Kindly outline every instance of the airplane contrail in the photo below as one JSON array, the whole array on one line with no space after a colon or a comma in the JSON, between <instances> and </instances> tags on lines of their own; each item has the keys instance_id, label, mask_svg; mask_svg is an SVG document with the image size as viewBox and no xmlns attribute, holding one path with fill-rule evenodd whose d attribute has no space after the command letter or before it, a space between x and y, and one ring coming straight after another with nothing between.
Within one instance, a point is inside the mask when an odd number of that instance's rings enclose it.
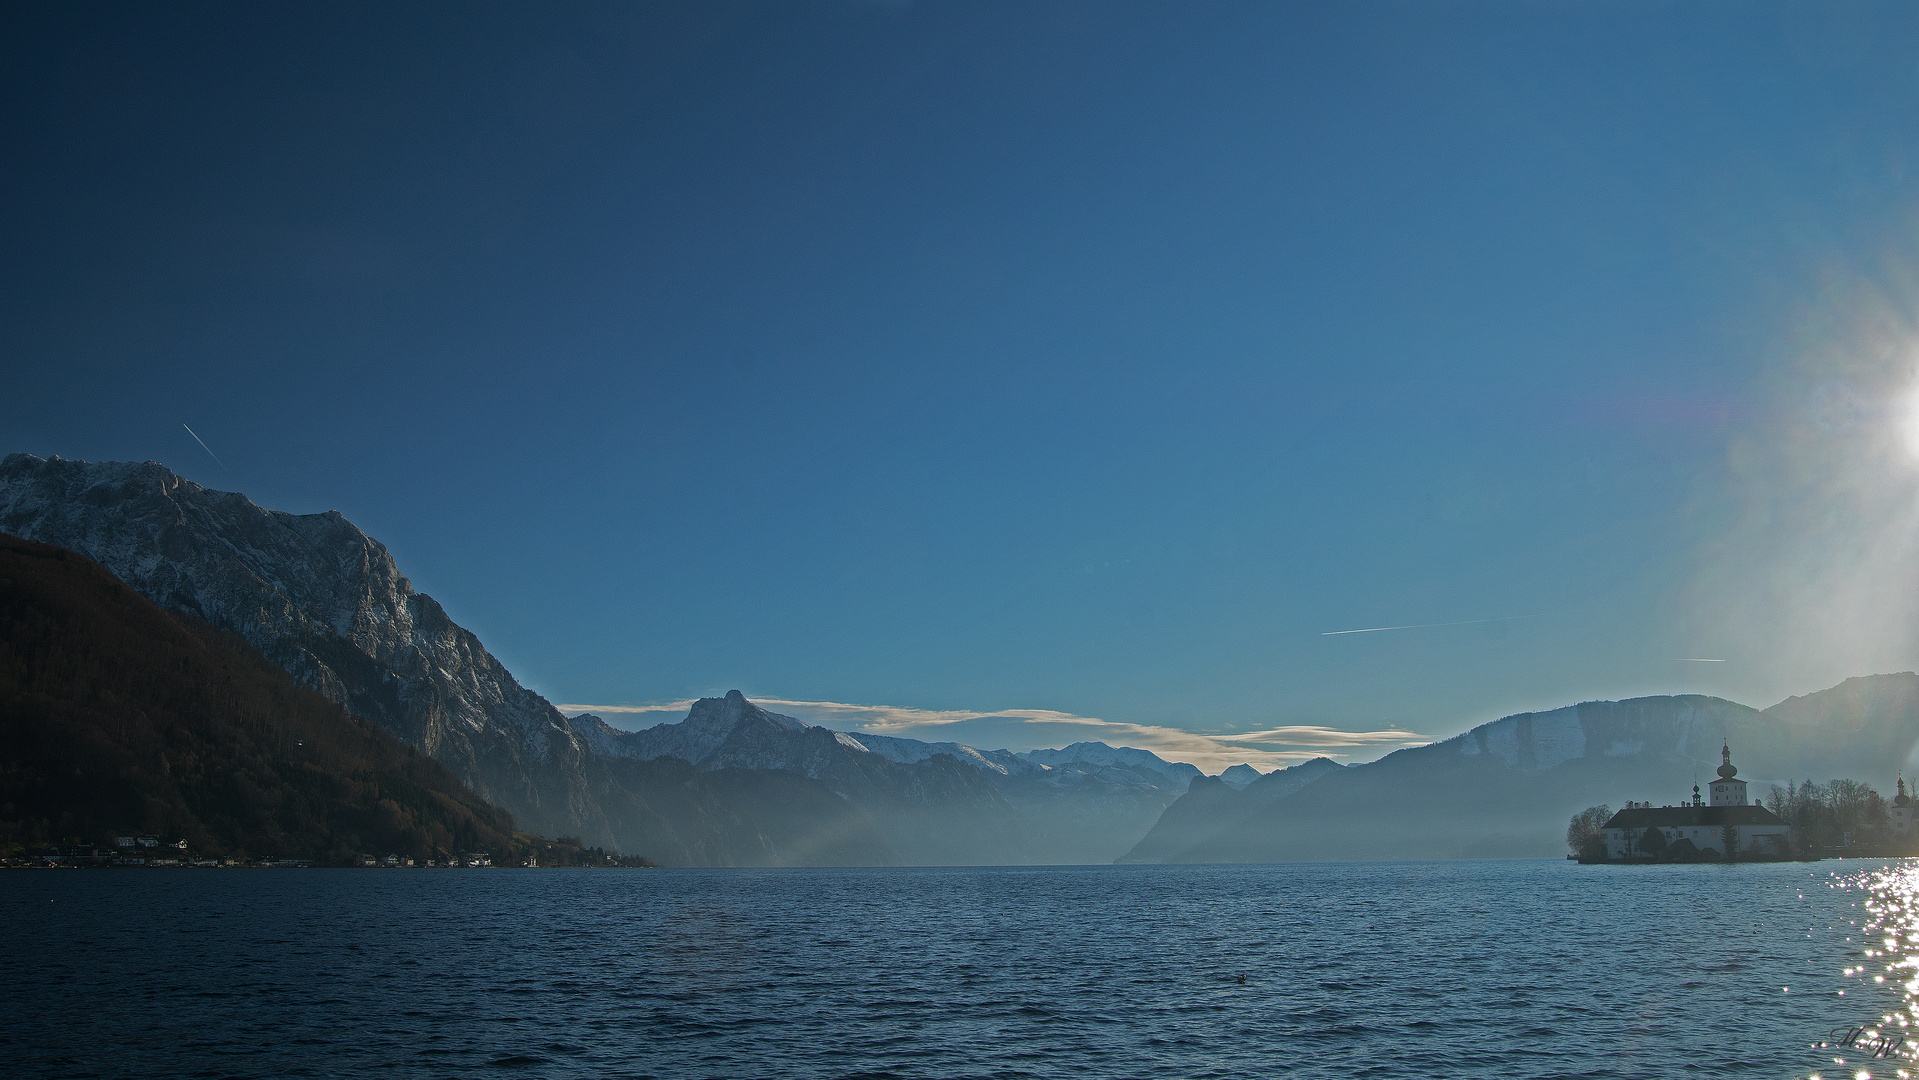
<instances>
[{"instance_id":1,"label":"airplane contrail","mask_svg":"<svg viewBox=\"0 0 1919 1080\"><path fill-rule=\"evenodd\" d=\"M1333 636L1407 629L1447 627L1453 626L1472 625L1545 617L1546 612L1528 615L1428 624L1414 624L1355 629L1329 632L1323 632L1318 636Z\"/></svg>"},{"instance_id":2,"label":"airplane contrail","mask_svg":"<svg viewBox=\"0 0 1919 1080\"><path fill-rule=\"evenodd\" d=\"M1728 662L1723 659L1699 658L1675 658L1682 662L1695 662L1718 663Z\"/></svg>"},{"instance_id":3,"label":"airplane contrail","mask_svg":"<svg viewBox=\"0 0 1919 1080\"><path fill-rule=\"evenodd\" d=\"M198 435L188 426L183 423L182 425L188 432L217 463L221 464L223 469L227 469L223 461L217 457Z\"/></svg>"}]
</instances>

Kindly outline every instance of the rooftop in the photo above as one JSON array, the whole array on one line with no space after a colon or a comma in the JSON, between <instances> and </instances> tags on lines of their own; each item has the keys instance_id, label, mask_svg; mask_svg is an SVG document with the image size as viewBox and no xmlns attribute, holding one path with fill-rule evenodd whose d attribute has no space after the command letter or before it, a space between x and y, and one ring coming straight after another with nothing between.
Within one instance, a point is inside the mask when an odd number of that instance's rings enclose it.
<instances>
[{"instance_id":1,"label":"rooftop","mask_svg":"<svg viewBox=\"0 0 1919 1080\"><path fill-rule=\"evenodd\" d=\"M1646 807L1621 810L1605 823L1604 828L1632 828L1689 826L1786 825L1784 821L1763 806L1754 805L1734 806L1687 806L1650 808Z\"/></svg>"}]
</instances>

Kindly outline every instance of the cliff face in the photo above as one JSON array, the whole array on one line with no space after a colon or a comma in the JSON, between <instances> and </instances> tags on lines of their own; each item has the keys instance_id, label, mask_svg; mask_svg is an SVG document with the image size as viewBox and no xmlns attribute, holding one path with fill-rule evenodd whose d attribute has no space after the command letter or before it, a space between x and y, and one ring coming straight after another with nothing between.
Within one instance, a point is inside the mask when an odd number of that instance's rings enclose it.
<instances>
[{"instance_id":1,"label":"cliff face","mask_svg":"<svg viewBox=\"0 0 1919 1080\"><path fill-rule=\"evenodd\" d=\"M505 861L517 848L509 815L479 799L445 768L313 693L234 636L164 611L88 559L63 548L0 535L0 817L0 843L44 844L77 837L101 844L111 835L151 833L187 841L198 856L299 857L346 865L361 855L392 852L419 858L444 857L459 849L488 851Z\"/></svg>"},{"instance_id":2,"label":"cliff face","mask_svg":"<svg viewBox=\"0 0 1919 1080\"><path fill-rule=\"evenodd\" d=\"M424 750L470 784L476 794L509 810L523 828L548 835L583 835L591 843L617 846L615 831L596 797L585 745L558 710L517 683L472 634L452 622L433 599L414 590L385 548L336 512L300 516L263 509L241 494L209 490L154 463L90 463L13 454L0 462L0 531L81 552L160 605L196 615L245 639L303 683Z\"/></svg>"}]
</instances>

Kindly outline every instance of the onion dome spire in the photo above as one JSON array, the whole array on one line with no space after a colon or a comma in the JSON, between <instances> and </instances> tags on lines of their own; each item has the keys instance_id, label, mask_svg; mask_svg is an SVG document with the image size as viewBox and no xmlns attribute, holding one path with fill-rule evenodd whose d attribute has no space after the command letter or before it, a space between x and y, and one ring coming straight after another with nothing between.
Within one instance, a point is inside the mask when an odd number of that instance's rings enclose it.
<instances>
[{"instance_id":1,"label":"onion dome spire","mask_svg":"<svg viewBox=\"0 0 1919 1080\"><path fill-rule=\"evenodd\" d=\"M1896 806L1904 807L1912 804L1912 798L1908 795L1903 780L1903 775L1901 774L1897 783L1897 795L1893 801Z\"/></svg>"},{"instance_id":2,"label":"onion dome spire","mask_svg":"<svg viewBox=\"0 0 1919 1080\"><path fill-rule=\"evenodd\" d=\"M1731 779L1737 774L1737 769L1731 764L1729 744L1722 744L1722 764L1717 771L1718 775L1723 779Z\"/></svg>"}]
</instances>

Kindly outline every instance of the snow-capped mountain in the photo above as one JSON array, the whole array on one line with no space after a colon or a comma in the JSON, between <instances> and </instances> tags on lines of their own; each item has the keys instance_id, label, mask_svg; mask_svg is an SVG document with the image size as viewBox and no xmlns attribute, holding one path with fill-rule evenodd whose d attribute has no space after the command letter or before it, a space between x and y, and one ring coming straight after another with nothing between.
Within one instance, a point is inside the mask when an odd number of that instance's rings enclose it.
<instances>
[{"instance_id":1,"label":"snow-capped mountain","mask_svg":"<svg viewBox=\"0 0 1919 1080\"><path fill-rule=\"evenodd\" d=\"M646 759L675 756L701 767L800 768L798 755L807 753L808 732L816 731L847 752L870 753L895 764L917 764L942 754L952 756L963 765L1004 776L1032 768L1007 751L986 751L954 742L929 743L917 740L827 729L764 709L747 701L737 690L723 697L701 699L693 704L686 719L631 732L619 731L595 717L593 745L603 753Z\"/></svg>"},{"instance_id":2,"label":"snow-capped mountain","mask_svg":"<svg viewBox=\"0 0 1919 1080\"><path fill-rule=\"evenodd\" d=\"M695 703L686 720L633 732L616 730L595 716L579 716L582 730L590 730L593 747L605 754L646 760L673 756L704 769L731 767L790 767L793 757L792 738L803 737L810 726L794 718L770 712L750 703L736 690L721 698L707 698Z\"/></svg>"},{"instance_id":3,"label":"snow-capped mountain","mask_svg":"<svg viewBox=\"0 0 1919 1080\"><path fill-rule=\"evenodd\" d=\"M932 742L860 732L841 733L871 752L899 763L915 763L939 754L949 754L967 765L1003 776L1017 775L1032 770L1022 760L1022 756L1003 750L984 750L953 742Z\"/></svg>"},{"instance_id":4,"label":"snow-capped mountain","mask_svg":"<svg viewBox=\"0 0 1919 1080\"><path fill-rule=\"evenodd\" d=\"M1023 760L1053 768L1119 768L1153 772L1182 787L1202 773L1196 766L1182 762L1167 762L1149 751L1128 747L1113 747L1101 742L1079 742L1060 749L1040 749L1017 755Z\"/></svg>"},{"instance_id":5,"label":"snow-capped mountain","mask_svg":"<svg viewBox=\"0 0 1919 1080\"><path fill-rule=\"evenodd\" d=\"M1092 743L1022 754L828 729L760 708L736 692L694 702L686 719L631 732L621 732L588 713L572 720L599 754L640 760L683 759L706 771L740 768L791 771L819 781L850 801L889 807L876 821L896 834L896 846L915 851L934 844L958 861L1109 861L1128 849L1200 771L1187 763L1168 763L1147 751ZM994 852L934 837L957 831L961 814L973 823L963 830L979 837L998 837Z\"/></svg>"},{"instance_id":6,"label":"snow-capped mountain","mask_svg":"<svg viewBox=\"0 0 1919 1080\"><path fill-rule=\"evenodd\" d=\"M830 744L850 753L869 753L894 764L911 765L944 755L967 767L1000 777L1092 774L1114 769L1147 773L1183 790L1184 784L1202 773L1191 764L1165 761L1148 751L1084 741L1065 748L1016 753L1005 750L985 750L954 742L934 742L819 727L754 705L738 691L694 702L685 720L624 732L587 713L572 719L596 751L646 760L675 756L706 770L729 767L809 769L804 760Z\"/></svg>"}]
</instances>

